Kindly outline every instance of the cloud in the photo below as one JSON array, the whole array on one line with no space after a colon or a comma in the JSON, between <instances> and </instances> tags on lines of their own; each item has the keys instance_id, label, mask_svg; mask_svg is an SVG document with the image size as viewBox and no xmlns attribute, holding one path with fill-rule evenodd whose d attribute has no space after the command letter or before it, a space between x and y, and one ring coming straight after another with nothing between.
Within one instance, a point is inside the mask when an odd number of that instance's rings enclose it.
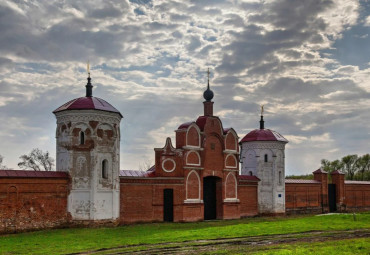
<instances>
[{"instance_id":1,"label":"cloud","mask_svg":"<svg viewBox=\"0 0 370 255\"><path fill-rule=\"evenodd\" d=\"M55 121L51 111L72 98L83 96L86 82L86 61L90 60L95 95L107 100L122 112L121 168L134 170L145 159L154 158L153 147L162 147L167 136L174 136L174 130L183 122L194 120L203 113L202 94L207 83L206 69L211 69L211 88L215 94L214 112L220 116L224 125L234 127L240 137L258 127L260 104L265 104L266 127L276 130L290 140L287 149L287 173L307 173L317 168L322 157L333 159L351 153L367 153L370 136L368 116L370 98L369 65L360 64L356 57L352 63L344 63L340 55L348 51L348 43L354 56L362 55L360 40L368 40L355 35L363 35L370 18L359 15L364 6L356 1L248 1L91 1L65 1L57 4L42 0L29 2L7 2L0 4L0 54L0 118L8 121L0 123L1 135L0 154L4 156L8 166L15 167L19 156L36 147L55 153L54 135Z\"/></svg>"}]
</instances>

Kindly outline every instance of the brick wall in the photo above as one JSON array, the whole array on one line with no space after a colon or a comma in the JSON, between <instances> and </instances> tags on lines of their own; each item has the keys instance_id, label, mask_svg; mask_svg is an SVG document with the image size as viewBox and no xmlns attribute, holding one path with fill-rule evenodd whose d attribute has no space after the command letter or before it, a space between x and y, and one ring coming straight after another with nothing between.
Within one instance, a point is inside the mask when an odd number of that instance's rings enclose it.
<instances>
[{"instance_id":1,"label":"brick wall","mask_svg":"<svg viewBox=\"0 0 370 255\"><path fill-rule=\"evenodd\" d=\"M67 212L67 204L69 177L60 178L30 177L0 177L0 233L6 233L57 227L65 226L71 218Z\"/></svg>"},{"instance_id":2,"label":"brick wall","mask_svg":"<svg viewBox=\"0 0 370 255\"><path fill-rule=\"evenodd\" d=\"M287 214L304 213L319 213L323 212L322 201L322 188L321 183L314 183L314 181L311 183L288 183L288 181L299 181L297 180L286 180L285 191L285 198L286 212Z\"/></svg>"},{"instance_id":3,"label":"brick wall","mask_svg":"<svg viewBox=\"0 0 370 255\"><path fill-rule=\"evenodd\" d=\"M173 208L174 220L175 222L184 221L184 215L185 213L188 221L199 219L199 215L195 215L202 212L198 205L190 205L183 208L183 202L185 199L185 190L183 182L183 179L175 179L171 180L139 178L121 178L120 191L120 224L129 224L137 222L150 222L163 221L163 197L164 189L173 189Z\"/></svg>"},{"instance_id":4,"label":"brick wall","mask_svg":"<svg viewBox=\"0 0 370 255\"><path fill-rule=\"evenodd\" d=\"M253 183L244 181L239 181L238 190L238 197L240 201L240 217L242 217L253 216L258 215L258 199L257 195L258 189L258 183L256 182Z\"/></svg>"},{"instance_id":5,"label":"brick wall","mask_svg":"<svg viewBox=\"0 0 370 255\"><path fill-rule=\"evenodd\" d=\"M370 210L370 182L363 182L345 181L344 190L345 188L344 197L344 206L345 210L350 211L361 211Z\"/></svg>"}]
</instances>

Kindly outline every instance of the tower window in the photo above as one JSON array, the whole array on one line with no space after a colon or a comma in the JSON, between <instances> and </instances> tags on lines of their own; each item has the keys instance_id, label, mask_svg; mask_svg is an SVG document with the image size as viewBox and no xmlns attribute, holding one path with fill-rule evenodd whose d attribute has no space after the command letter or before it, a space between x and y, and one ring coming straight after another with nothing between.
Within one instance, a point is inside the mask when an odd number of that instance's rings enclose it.
<instances>
[{"instance_id":1,"label":"tower window","mask_svg":"<svg viewBox=\"0 0 370 255\"><path fill-rule=\"evenodd\" d=\"M106 159L102 161L102 178L104 179L108 179L108 162Z\"/></svg>"},{"instance_id":2,"label":"tower window","mask_svg":"<svg viewBox=\"0 0 370 255\"><path fill-rule=\"evenodd\" d=\"M80 133L80 145L86 144L85 143L85 134L82 130Z\"/></svg>"},{"instance_id":3,"label":"tower window","mask_svg":"<svg viewBox=\"0 0 370 255\"><path fill-rule=\"evenodd\" d=\"M268 155L266 153L264 156L264 162L268 162Z\"/></svg>"},{"instance_id":4,"label":"tower window","mask_svg":"<svg viewBox=\"0 0 370 255\"><path fill-rule=\"evenodd\" d=\"M252 171L249 171L249 175L252 176L253 176L253 175Z\"/></svg>"},{"instance_id":5,"label":"tower window","mask_svg":"<svg viewBox=\"0 0 370 255\"><path fill-rule=\"evenodd\" d=\"M283 172L279 171L279 183L281 186L282 182L282 173Z\"/></svg>"}]
</instances>

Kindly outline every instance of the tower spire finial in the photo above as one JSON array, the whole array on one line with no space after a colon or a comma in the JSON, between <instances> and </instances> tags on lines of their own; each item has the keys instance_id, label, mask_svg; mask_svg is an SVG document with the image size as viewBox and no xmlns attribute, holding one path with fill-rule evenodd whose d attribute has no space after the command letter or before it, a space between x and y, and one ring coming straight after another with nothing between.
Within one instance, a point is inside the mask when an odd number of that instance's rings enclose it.
<instances>
[{"instance_id":1,"label":"tower spire finial","mask_svg":"<svg viewBox=\"0 0 370 255\"><path fill-rule=\"evenodd\" d=\"M87 70L88 76L90 79L90 64L88 59L87 64Z\"/></svg>"},{"instance_id":2,"label":"tower spire finial","mask_svg":"<svg viewBox=\"0 0 370 255\"><path fill-rule=\"evenodd\" d=\"M208 80L207 89L204 91L203 96L206 101L211 101L213 98L214 94L212 90L210 90L209 80L210 72L208 67L207 74Z\"/></svg>"},{"instance_id":3,"label":"tower spire finial","mask_svg":"<svg viewBox=\"0 0 370 255\"><path fill-rule=\"evenodd\" d=\"M208 67L207 74L208 80L208 84L207 88L209 89L209 82L210 72Z\"/></svg>"},{"instance_id":4,"label":"tower spire finial","mask_svg":"<svg viewBox=\"0 0 370 255\"><path fill-rule=\"evenodd\" d=\"M86 97L92 97L92 89L93 87L91 83L90 70L90 64L88 60L87 65L87 71L88 75L87 82L88 80L86 87L85 85L86 89Z\"/></svg>"},{"instance_id":5,"label":"tower spire finial","mask_svg":"<svg viewBox=\"0 0 370 255\"><path fill-rule=\"evenodd\" d=\"M260 129L264 129L264 121L263 117L264 109L264 105L261 105L261 114L260 125Z\"/></svg>"}]
</instances>

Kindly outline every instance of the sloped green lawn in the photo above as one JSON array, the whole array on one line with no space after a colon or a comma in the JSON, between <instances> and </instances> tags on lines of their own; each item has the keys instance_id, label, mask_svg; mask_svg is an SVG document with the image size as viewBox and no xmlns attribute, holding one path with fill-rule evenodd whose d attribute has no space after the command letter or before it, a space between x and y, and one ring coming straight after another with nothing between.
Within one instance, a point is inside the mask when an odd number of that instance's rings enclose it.
<instances>
[{"instance_id":1,"label":"sloped green lawn","mask_svg":"<svg viewBox=\"0 0 370 255\"><path fill-rule=\"evenodd\" d=\"M148 244L170 242L179 242L189 240L212 239L279 234L295 233L320 230L325 231L333 230L370 229L370 213L364 213L362 214L357 214L355 221L352 214L340 214L316 216L283 217L279 218L265 217L250 218L239 220L220 221L189 223L162 223L144 224L124 226L114 228L78 229L63 229L33 232L0 236L0 254L60 254L85 251L134 244Z\"/></svg>"}]
</instances>

